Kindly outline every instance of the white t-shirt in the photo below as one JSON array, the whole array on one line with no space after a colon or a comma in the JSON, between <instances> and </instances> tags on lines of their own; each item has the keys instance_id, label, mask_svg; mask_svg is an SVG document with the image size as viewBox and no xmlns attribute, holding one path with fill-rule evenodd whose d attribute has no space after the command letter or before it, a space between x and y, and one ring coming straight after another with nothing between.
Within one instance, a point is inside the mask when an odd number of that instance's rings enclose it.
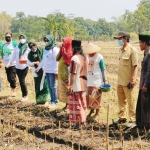
<instances>
[{"instance_id":1,"label":"white t-shirt","mask_svg":"<svg viewBox=\"0 0 150 150\"><path fill-rule=\"evenodd\" d=\"M4 44L3 49L3 55L4 65L6 66L10 60L14 52L15 47L14 46L12 42L8 44L6 44L8 43ZM14 60L11 64L10 66L15 66L16 64L16 60ZM6 52L4 51L7 50L8 51L9 50L11 54L9 54Z\"/></svg>"},{"instance_id":2,"label":"white t-shirt","mask_svg":"<svg viewBox=\"0 0 150 150\"><path fill-rule=\"evenodd\" d=\"M86 57L85 59L86 61L83 60L83 56L80 56L74 55L72 58L70 70L71 73L75 73L75 78L73 84L73 90L74 92L85 91L87 87L87 74L88 62L88 58ZM84 75L86 79L82 79L81 76ZM72 62L76 62L75 63L73 66Z\"/></svg>"},{"instance_id":3,"label":"white t-shirt","mask_svg":"<svg viewBox=\"0 0 150 150\"><path fill-rule=\"evenodd\" d=\"M20 59L19 57L19 53L20 49L18 47L18 45L14 50L14 52L11 59L10 60L11 65L15 60L16 62L16 69L18 69L22 70L26 68L27 67L29 66L26 64L21 64L19 63L19 59L26 60L28 60L28 54L30 51L30 50L28 47L27 49L23 55L22 54Z\"/></svg>"},{"instance_id":4,"label":"white t-shirt","mask_svg":"<svg viewBox=\"0 0 150 150\"><path fill-rule=\"evenodd\" d=\"M100 63L100 62L103 58L103 56L101 54L97 53L95 53L97 54L92 57L90 57L88 56L89 61L88 68L88 86L95 86L93 87L97 86L100 86L103 82L102 74L99 63Z\"/></svg>"},{"instance_id":5,"label":"white t-shirt","mask_svg":"<svg viewBox=\"0 0 150 150\"><path fill-rule=\"evenodd\" d=\"M56 57L59 51L59 48L57 47L52 48L54 49L46 50L44 48L43 53L42 61L40 63L39 67L36 69L40 69L43 68L44 72L47 73L51 73L58 74L58 61L56 61Z\"/></svg>"}]
</instances>

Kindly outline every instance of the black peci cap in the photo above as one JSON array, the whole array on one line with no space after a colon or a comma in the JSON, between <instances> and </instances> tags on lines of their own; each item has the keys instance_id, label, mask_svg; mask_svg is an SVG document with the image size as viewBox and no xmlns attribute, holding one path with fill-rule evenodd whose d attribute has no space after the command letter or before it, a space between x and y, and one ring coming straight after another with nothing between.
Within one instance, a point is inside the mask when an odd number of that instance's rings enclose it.
<instances>
[{"instance_id":1,"label":"black peci cap","mask_svg":"<svg viewBox=\"0 0 150 150\"><path fill-rule=\"evenodd\" d=\"M150 35L139 34L139 40L143 41L144 42L150 41Z\"/></svg>"},{"instance_id":2,"label":"black peci cap","mask_svg":"<svg viewBox=\"0 0 150 150\"><path fill-rule=\"evenodd\" d=\"M72 45L73 49L75 47L81 47L81 41L79 40L72 40Z\"/></svg>"}]
</instances>

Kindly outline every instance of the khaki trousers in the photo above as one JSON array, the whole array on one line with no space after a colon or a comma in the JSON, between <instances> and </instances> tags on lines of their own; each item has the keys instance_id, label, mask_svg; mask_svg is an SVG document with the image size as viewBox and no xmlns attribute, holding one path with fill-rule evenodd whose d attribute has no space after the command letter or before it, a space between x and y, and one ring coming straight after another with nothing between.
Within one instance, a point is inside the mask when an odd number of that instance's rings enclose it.
<instances>
[{"instance_id":1,"label":"khaki trousers","mask_svg":"<svg viewBox=\"0 0 150 150\"><path fill-rule=\"evenodd\" d=\"M125 86L119 85L117 87L118 103L119 111L118 115L120 119L127 119L127 115L126 117L127 111L126 113L127 106L127 102L128 104L128 112L130 121L134 122L136 121L135 117L136 119L135 115L136 116L135 112L136 106L135 88L129 89Z\"/></svg>"}]
</instances>

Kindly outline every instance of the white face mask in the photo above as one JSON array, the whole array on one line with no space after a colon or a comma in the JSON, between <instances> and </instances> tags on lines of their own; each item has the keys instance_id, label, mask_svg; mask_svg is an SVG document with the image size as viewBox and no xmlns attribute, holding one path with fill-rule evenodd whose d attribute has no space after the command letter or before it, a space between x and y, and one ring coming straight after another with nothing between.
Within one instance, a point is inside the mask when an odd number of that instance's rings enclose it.
<instances>
[{"instance_id":1,"label":"white face mask","mask_svg":"<svg viewBox=\"0 0 150 150\"><path fill-rule=\"evenodd\" d=\"M24 44L25 42L26 44L26 39L20 39L20 43Z\"/></svg>"},{"instance_id":2,"label":"white face mask","mask_svg":"<svg viewBox=\"0 0 150 150\"><path fill-rule=\"evenodd\" d=\"M45 42L46 46L50 45L49 44L49 42Z\"/></svg>"},{"instance_id":3,"label":"white face mask","mask_svg":"<svg viewBox=\"0 0 150 150\"><path fill-rule=\"evenodd\" d=\"M36 52L38 50L36 49L34 50L32 50L32 52Z\"/></svg>"}]
</instances>

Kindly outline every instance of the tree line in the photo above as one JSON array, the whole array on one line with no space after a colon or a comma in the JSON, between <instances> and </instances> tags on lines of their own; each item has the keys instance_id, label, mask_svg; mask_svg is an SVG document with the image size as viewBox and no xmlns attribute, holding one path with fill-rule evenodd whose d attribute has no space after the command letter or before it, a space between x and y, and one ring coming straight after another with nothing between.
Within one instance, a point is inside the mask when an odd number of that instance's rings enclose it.
<instances>
[{"instance_id":1,"label":"tree line","mask_svg":"<svg viewBox=\"0 0 150 150\"><path fill-rule=\"evenodd\" d=\"M130 10L126 10L124 14L117 18L116 17L112 17L112 22L108 22L103 18L99 18L98 21L94 21L90 19L85 19L82 17L74 17L73 13L68 16L65 16L65 15L58 11L53 12L52 14L48 14L45 18L43 17L28 15L27 17L24 12L16 12L16 16L14 17L11 16L5 12L0 13L0 39L3 40L4 38L4 34L9 31L13 33L13 35L14 39L18 39L18 37L21 33L25 33L29 38L29 39L33 39L39 41L40 41L45 34L53 34L55 37L57 41L61 41L62 38L67 36L71 36L77 39L86 40L95 40L93 41L101 40L105 41L113 39L113 35L115 35L120 31L128 31L130 34L132 39L137 39L137 34L145 33L146 34L150 34L150 0L141 0L137 7L137 9L133 12L128 11Z\"/></svg>"}]
</instances>

